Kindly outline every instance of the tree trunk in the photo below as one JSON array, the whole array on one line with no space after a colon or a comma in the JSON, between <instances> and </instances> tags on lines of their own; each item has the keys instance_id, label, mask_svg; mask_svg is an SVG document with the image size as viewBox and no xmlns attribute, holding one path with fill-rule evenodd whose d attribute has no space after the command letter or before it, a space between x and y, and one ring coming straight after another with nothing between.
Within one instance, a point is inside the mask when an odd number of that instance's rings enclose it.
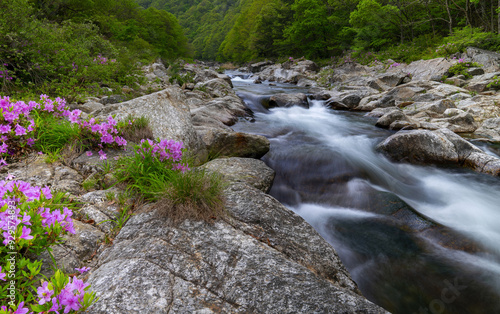
<instances>
[{"instance_id":1,"label":"tree trunk","mask_svg":"<svg viewBox=\"0 0 500 314\"><path fill-rule=\"evenodd\" d=\"M446 7L446 8L449 20L449 34L452 35L453 31L453 22L449 5L449 1L447 0L445 1ZM500 26L500 13L499 15L499 20L498 22ZM500 4L500 0L499 0L499 4Z\"/></svg>"}]
</instances>

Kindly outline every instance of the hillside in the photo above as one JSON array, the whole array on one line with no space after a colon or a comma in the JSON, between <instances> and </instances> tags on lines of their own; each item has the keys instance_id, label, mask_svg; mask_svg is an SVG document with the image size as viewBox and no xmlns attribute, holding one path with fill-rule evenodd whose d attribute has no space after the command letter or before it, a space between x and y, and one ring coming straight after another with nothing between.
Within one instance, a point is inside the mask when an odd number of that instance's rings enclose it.
<instances>
[{"instance_id":1,"label":"hillside","mask_svg":"<svg viewBox=\"0 0 500 314\"><path fill-rule=\"evenodd\" d=\"M406 61L435 57L431 53L438 45L451 41L443 38L458 33L461 40L470 37L483 44L471 43L461 45L460 50L471 44L486 49L497 50L500 42L497 37L499 20L497 12L498 1L488 0L484 1L472 0L442 1L374 0L246 0L232 1L212 0L187 0L183 1L163 0L135 0L144 8L152 7L169 11L177 17L195 51L195 58L225 61L248 61L253 59L291 56L321 59L339 55L348 50L367 52L390 51L389 56L400 61ZM470 35L460 33L465 28Z\"/></svg>"}]
</instances>

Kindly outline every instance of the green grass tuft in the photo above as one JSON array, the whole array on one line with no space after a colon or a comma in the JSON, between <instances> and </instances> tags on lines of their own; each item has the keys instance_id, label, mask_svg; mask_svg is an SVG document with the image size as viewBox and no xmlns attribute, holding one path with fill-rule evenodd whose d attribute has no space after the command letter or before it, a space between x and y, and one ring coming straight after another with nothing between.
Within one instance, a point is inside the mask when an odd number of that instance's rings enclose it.
<instances>
[{"instance_id":1,"label":"green grass tuft","mask_svg":"<svg viewBox=\"0 0 500 314\"><path fill-rule=\"evenodd\" d=\"M35 137L35 149L48 154L57 154L73 141L79 137L80 130L78 125L72 124L68 121L55 116L52 114L44 112L33 111L35 122L37 126Z\"/></svg>"}]
</instances>

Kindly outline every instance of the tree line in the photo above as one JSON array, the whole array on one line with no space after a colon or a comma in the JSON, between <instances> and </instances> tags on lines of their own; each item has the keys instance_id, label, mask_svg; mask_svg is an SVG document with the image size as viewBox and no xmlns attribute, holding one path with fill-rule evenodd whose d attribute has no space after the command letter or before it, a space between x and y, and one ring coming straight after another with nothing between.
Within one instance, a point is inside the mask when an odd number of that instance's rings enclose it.
<instances>
[{"instance_id":1,"label":"tree line","mask_svg":"<svg viewBox=\"0 0 500 314\"><path fill-rule=\"evenodd\" d=\"M327 58L334 55L338 55L347 50L362 51L379 51L395 46L416 42L439 44L441 39L467 29L472 37L485 32L490 35L483 44L494 50L498 44L496 37L500 28L499 1L494 0L246 0L136 0L144 8L153 7L167 10L176 15L194 49L195 58L219 60L245 61L262 58L282 57L286 55L303 56L310 58Z\"/></svg>"},{"instance_id":2,"label":"tree line","mask_svg":"<svg viewBox=\"0 0 500 314\"><path fill-rule=\"evenodd\" d=\"M0 91L3 95L24 94L28 91L35 93L44 93L68 97L88 92L99 93L103 88L136 84L138 79L135 72L139 63L149 63L159 57L167 60L189 56L192 50L182 28L174 15L166 11L153 8L144 9L132 0L9 0L0 2L0 81Z\"/></svg>"}]
</instances>

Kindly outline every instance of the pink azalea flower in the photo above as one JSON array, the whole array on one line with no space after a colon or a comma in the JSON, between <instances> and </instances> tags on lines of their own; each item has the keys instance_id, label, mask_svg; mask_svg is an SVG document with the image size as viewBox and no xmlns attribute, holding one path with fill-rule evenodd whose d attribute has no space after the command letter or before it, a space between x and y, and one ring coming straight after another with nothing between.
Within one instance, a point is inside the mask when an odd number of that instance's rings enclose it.
<instances>
[{"instance_id":1,"label":"pink azalea flower","mask_svg":"<svg viewBox=\"0 0 500 314\"><path fill-rule=\"evenodd\" d=\"M39 300L38 304L42 305L46 303L51 301L51 297L54 293L54 291L47 288L49 283L46 280L41 286L37 288L37 292Z\"/></svg>"},{"instance_id":2,"label":"pink azalea flower","mask_svg":"<svg viewBox=\"0 0 500 314\"><path fill-rule=\"evenodd\" d=\"M86 154L88 157L92 156L93 155L92 151L87 151Z\"/></svg>"},{"instance_id":3,"label":"pink azalea flower","mask_svg":"<svg viewBox=\"0 0 500 314\"><path fill-rule=\"evenodd\" d=\"M11 126L9 125L2 125L4 124L0 125L0 133L2 134L9 133L11 130Z\"/></svg>"},{"instance_id":4,"label":"pink azalea flower","mask_svg":"<svg viewBox=\"0 0 500 314\"><path fill-rule=\"evenodd\" d=\"M15 314L24 314L28 313L29 309L28 308L24 308L24 301L22 301L19 305L15 312L12 313Z\"/></svg>"},{"instance_id":5,"label":"pink azalea flower","mask_svg":"<svg viewBox=\"0 0 500 314\"><path fill-rule=\"evenodd\" d=\"M52 307L48 310L49 314L50 312L54 312L58 314L59 314L58 310L60 309L60 305L59 307L56 297L52 298Z\"/></svg>"},{"instance_id":6,"label":"pink azalea flower","mask_svg":"<svg viewBox=\"0 0 500 314\"><path fill-rule=\"evenodd\" d=\"M88 267L83 267L81 268L75 268L76 271L80 272L80 274L82 274L90 270L90 268ZM0 269L1 271L1 267Z\"/></svg>"},{"instance_id":7,"label":"pink azalea flower","mask_svg":"<svg viewBox=\"0 0 500 314\"><path fill-rule=\"evenodd\" d=\"M51 191L49 186L48 188L47 186L41 189L46 199L51 199L52 197Z\"/></svg>"},{"instance_id":8,"label":"pink azalea flower","mask_svg":"<svg viewBox=\"0 0 500 314\"><path fill-rule=\"evenodd\" d=\"M22 229L22 233L20 237L22 239L30 240L33 239L33 236L29 235L31 233L31 229L26 227L27 226L23 226Z\"/></svg>"},{"instance_id":9,"label":"pink azalea flower","mask_svg":"<svg viewBox=\"0 0 500 314\"><path fill-rule=\"evenodd\" d=\"M27 134L26 129L18 124L16 124L15 133L16 136L19 136Z\"/></svg>"},{"instance_id":10,"label":"pink azalea flower","mask_svg":"<svg viewBox=\"0 0 500 314\"><path fill-rule=\"evenodd\" d=\"M6 153L8 150L7 151L8 145L4 143L3 142L1 146L0 144L0 153Z\"/></svg>"},{"instance_id":11,"label":"pink azalea flower","mask_svg":"<svg viewBox=\"0 0 500 314\"><path fill-rule=\"evenodd\" d=\"M0 280L6 281L6 279L4 279L6 276L6 274L2 272L2 268L0 265Z\"/></svg>"},{"instance_id":12,"label":"pink azalea flower","mask_svg":"<svg viewBox=\"0 0 500 314\"><path fill-rule=\"evenodd\" d=\"M103 151L101 150L98 152L100 156L100 160L106 160L107 158L106 153Z\"/></svg>"}]
</instances>

